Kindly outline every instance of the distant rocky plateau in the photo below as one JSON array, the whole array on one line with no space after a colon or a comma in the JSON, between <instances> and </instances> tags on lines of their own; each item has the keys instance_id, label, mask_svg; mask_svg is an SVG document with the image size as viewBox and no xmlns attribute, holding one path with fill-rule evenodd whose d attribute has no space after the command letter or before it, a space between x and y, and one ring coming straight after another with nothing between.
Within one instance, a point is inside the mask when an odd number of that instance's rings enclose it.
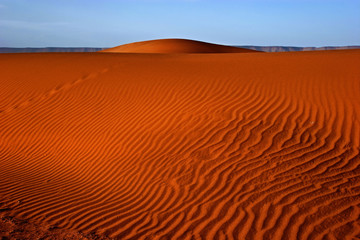
<instances>
[{"instance_id":1,"label":"distant rocky plateau","mask_svg":"<svg viewBox=\"0 0 360 240\"><path fill-rule=\"evenodd\" d=\"M267 52L279 52L298 51L307 51L324 50L328 50L347 49L356 49L360 48L360 46L335 46L315 47L303 47L283 46L236 46L239 47L246 48L260 51Z\"/></svg>"},{"instance_id":2,"label":"distant rocky plateau","mask_svg":"<svg viewBox=\"0 0 360 240\"><path fill-rule=\"evenodd\" d=\"M56 47L36 48L16 48L4 47L0 47L0 53L26 53L45 52L93 52L100 51L105 49L107 48L93 48L85 47L81 48L67 47Z\"/></svg>"},{"instance_id":3,"label":"distant rocky plateau","mask_svg":"<svg viewBox=\"0 0 360 240\"><path fill-rule=\"evenodd\" d=\"M277 52L300 51L306 51L325 50L348 49L355 49L360 48L360 46L336 46L314 47L304 47L282 46L252 46L246 45L248 46L235 46L237 47L246 48L266 52ZM46 52L95 52L103 50L108 48L95 48L85 47L81 48L63 47L57 47L35 48L18 48L0 47L0 53L23 53Z\"/></svg>"}]
</instances>

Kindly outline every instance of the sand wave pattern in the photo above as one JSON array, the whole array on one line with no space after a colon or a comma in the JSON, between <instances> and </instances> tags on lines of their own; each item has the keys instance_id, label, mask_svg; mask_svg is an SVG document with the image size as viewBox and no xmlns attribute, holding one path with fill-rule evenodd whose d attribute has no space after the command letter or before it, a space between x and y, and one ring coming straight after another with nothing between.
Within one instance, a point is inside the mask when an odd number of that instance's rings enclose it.
<instances>
[{"instance_id":1,"label":"sand wave pattern","mask_svg":"<svg viewBox=\"0 0 360 240\"><path fill-rule=\"evenodd\" d=\"M261 53L174 55L96 53L36 54L0 54L1 79L0 100L0 213L40 224L118 239L360 239L360 68L360 50L340 50L296 53Z\"/></svg>"}]
</instances>

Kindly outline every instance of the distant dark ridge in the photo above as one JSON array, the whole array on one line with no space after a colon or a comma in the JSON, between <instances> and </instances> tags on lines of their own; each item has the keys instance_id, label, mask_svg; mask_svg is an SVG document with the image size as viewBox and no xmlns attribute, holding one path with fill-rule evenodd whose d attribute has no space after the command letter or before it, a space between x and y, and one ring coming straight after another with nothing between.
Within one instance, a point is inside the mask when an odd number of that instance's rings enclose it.
<instances>
[{"instance_id":1,"label":"distant dark ridge","mask_svg":"<svg viewBox=\"0 0 360 240\"><path fill-rule=\"evenodd\" d=\"M302 47L284 46L238 46L236 47L246 48L250 49L255 50L266 52L280 52L299 51L309 51L324 50L328 50L347 49L356 49L360 48L360 46L335 46L315 47Z\"/></svg>"},{"instance_id":2,"label":"distant dark ridge","mask_svg":"<svg viewBox=\"0 0 360 240\"><path fill-rule=\"evenodd\" d=\"M332 46L320 47L304 47L282 46L250 46L235 46L238 47L245 48L259 51L270 52L277 52L300 51L304 51L325 50L348 49L359 49L360 46L340 46L336 47ZM0 53L24 53L47 52L95 52L103 50L108 48L90 48L86 47L82 48L66 48L58 47L36 48L12 48L4 47L0 49Z\"/></svg>"},{"instance_id":3,"label":"distant dark ridge","mask_svg":"<svg viewBox=\"0 0 360 240\"><path fill-rule=\"evenodd\" d=\"M0 48L0 53L26 53L45 52L93 52L100 51L105 49L107 48L86 48L88 47L80 48L69 48L57 47L37 48L12 48L2 47L4 48Z\"/></svg>"}]
</instances>

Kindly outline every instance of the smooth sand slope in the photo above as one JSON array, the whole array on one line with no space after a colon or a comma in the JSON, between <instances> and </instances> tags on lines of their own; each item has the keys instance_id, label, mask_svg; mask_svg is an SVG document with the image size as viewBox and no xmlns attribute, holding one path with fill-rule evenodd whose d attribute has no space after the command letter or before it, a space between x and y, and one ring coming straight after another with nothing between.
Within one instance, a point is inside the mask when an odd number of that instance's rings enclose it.
<instances>
[{"instance_id":1,"label":"smooth sand slope","mask_svg":"<svg viewBox=\"0 0 360 240\"><path fill-rule=\"evenodd\" d=\"M42 226L50 231L55 227L81 234L95 234L120 239L358 239L360 234L360 50L326 51L287 53L183 54L70 53L34 54L0 54L0 217L9 216ZM4 231L8 237L14 233Z\"/></svg>"},{"instance_id":2,"label":"smooth sand slope","mask_svg":"<svg viewBox=\"0 0 360 240\"><path fill-rule=\"evenodd\" d=\"M104 50L101 52L127 53L238 53L257 52L259 51L229 46L215 44L198 41L185 39L160 39L158 40L154 40L138 42L127 44L122 45Z\"/></svg>"}]
</instances>

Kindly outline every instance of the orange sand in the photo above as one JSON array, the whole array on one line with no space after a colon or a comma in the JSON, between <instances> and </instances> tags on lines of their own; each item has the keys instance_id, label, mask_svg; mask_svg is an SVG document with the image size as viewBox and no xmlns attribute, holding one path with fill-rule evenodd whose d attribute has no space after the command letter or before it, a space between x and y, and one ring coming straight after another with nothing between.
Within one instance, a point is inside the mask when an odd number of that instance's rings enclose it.
<instances>
[{"instance_id":1,"label":"orange sand","mask_svg":"<svg viewBox=\"0 0 360 240\"><path fill-rule=\"evenodd\" d=\"M257 52L259 51L229 46L214 44L203 42L191 40L183 39L161 39L159 40L154 40L138 42L127 44L104 50L102 52L130 53L240 53Z\"/></svg>"},{"instance_id":2,"label":"orange sand","mask_svg":"<svg viewBox=\"0 0 360 240\"><path fill-rule=\"evenodd\" d=\"M71 53L0 54L0 216L11 216L44 226L56 226L65 230L123 239L350 239L360 238L360 50L338 50L332 51L273 53L189 54Z\"/></svg>"}]
</instances>

